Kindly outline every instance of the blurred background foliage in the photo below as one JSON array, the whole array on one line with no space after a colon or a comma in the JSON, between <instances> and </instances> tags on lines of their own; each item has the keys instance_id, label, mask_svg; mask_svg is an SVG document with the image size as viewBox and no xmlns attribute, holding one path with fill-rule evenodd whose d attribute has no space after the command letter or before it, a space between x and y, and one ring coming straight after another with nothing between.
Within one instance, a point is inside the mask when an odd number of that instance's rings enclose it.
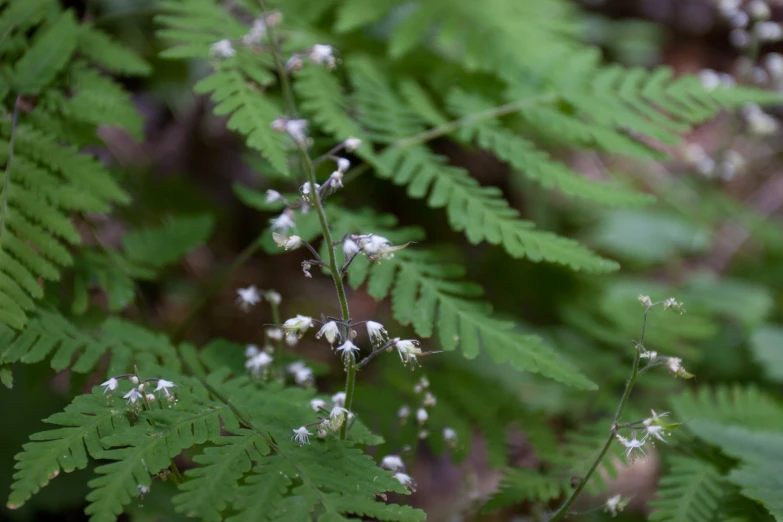
<instances>
[{"instance_id":1,"label":"blurred background foliage","mask_svg":"<svg viewBox=\"0 0 783 522\"><path fill-rule=\"evenodd\" d=\"M587 175L601 179L607 170L657 198L655 204L637 209L609 210L565 199L514 174L497 159L442 138L433 147L486 185L499 186L513 205L542 228L575 238L622 265L618 272L606 275L584 274L558 266L513 259L490 245L470 246L448 226L445 216L406 196L404 189L367 175L352 181L339 196L353 207L370 206L397 216L401 226L423 226L429 238L459 246L443 253L482 285L500 315L523 320L525 332L539 334L601 387L595 392L577 391L494 362L484 355L469 361L455 354L428 358L414 376L398 364L375 364L360 375L358 411L370 426L387 438L377 455L406 451L419 452L414 474L420 489L409 501L428 510L430 520L488 519L511 520L539 509L529 502L516 503L493 514L480 514L480 505L497 487L503 466L509 463L521 469L554 468L564 483L581 470L603 435L589 437L592 425L612 414L627 375L643 312L635 296L648 293L655 300L673 296L685 303L687 314L681 317L654 310L650 315L646 346L682 358L695 379L681 382L663 373L645 375L635 392L626 418L645 417L650 408L675 411L685 423L705 416L704 403L695 408L684 405L690 390L757 389L779 409L783 376L783 231L781 219L783 192L780 133L753 134L741 114L724 114L686 138L717 158L736 150L744 159L742 167L720 176L702 173L686 147L670 151L676 159L665 163L635 162L590 151L551 151ZM111 161L134 203L95 225L94 245L128 246L128 227L161 225L171 215L196 215L188 230L204 229L211 239L175 265L154 267L165 272L162 278L128 287L111 272L124 267L106 266L102 285L84 284L78 312L86 312L85 321L98 321L106 309L126 309L125 316L159 330L175 332L213 280L264 230L271 215L245 205L233 187L294 189L295 185L263 175L263 163L245 152L241 142L211 110L207 98L192 94L192 85L204 72L205 63L162 60L157 55L165 46L155 37L156 0L84 0L63 3L143 55L153 65L150 77L125 81L144 120L141 140L106 129L94 150ZM606 59L626 65L672 65L678 73L715 69L768 89L777 89L773 71L745 76L747 58L760 65L776 44L749 52L730 44L731 25L710 0L592 0L577 5L584 40L600 46ZM230 338L238 355L244 344L258 343L271 319L263 310L245 315L234 306L235 289L252 284L282 293L284 316L332 308L334 291L328 278L304 279L290 256L255 255L240 266L181 334L184 339L203 345L216 338ZM15 454L44 418L67 403L70 394L96 384L98 377L59 372L40 364L14 367L14 389L4 391L4 421L0 436L0 483L7 492ZM677 432L679 451L664 447L630 468L617 459L606 476L609 491L634 497L622 519L633 520L648 512L666 459L676 459L695 446L691 434ZM84 479L57 480L19 511L2 511L2 518L21 520L83 520ZM453 450L435 435L419 443L414 420L400 427L397 412L405 404L415 409L423 397L412 389L420 373L428 377L437 402L428 423L433 434L452 426L460 436ZM325 392L341 390L343 374L331 356L313 342L297 346L298 353L333 368L319 371L318 388ZM132 510L132 520L177 520L162 484ZM359 291L349 295L356 318L392 323L389 309ZM749 500L740 518L765 517ZM579 510L589 510L606 497L580 499ZM575 428L588 440L574 442L564 437ZM772 5L772 19L783 19L783 7ZM228 346L212 347L216 357L225 357ZM299 2L316 15L319 2ZM77 264L96 270L87 254ZM559 495L541 493L540 500L551 501ZM750 411L763 400L752 395ZM605 514L595 511L584 518L599 519ZM241 369L241 356L231 363Z\"/></svg>"}]
</instances>

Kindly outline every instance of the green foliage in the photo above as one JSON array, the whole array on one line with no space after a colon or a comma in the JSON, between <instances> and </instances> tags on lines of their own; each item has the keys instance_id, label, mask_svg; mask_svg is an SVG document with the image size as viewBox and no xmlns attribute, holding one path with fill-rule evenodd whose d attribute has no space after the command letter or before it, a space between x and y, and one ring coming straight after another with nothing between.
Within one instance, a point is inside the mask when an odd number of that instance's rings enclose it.
<instances>
[{"instance_id":1,"label":"green foliage","mask_svg":"<svg viewBox=\"0 0 783 522\"><path fill-rule=\"evenodd\" d=\"M691 458L678 457L671 459L671 465L666 476L661 479L657 492L658 498L649 504L655 510L650 517L650 521L661 522L667 521L678 522L707 522L713 520L718 510L721 499L725 493L726 489L719 472L711 463Z\"/></svg>"}]
</instances>

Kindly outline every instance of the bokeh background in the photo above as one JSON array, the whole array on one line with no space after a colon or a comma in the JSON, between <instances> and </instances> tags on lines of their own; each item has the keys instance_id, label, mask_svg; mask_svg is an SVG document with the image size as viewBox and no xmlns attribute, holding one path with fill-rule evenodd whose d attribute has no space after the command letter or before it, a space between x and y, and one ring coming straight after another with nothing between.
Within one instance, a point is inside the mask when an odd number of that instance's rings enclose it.
<instances>
[{"instance_id":1,"label":"bokeh background","mask_svg":"<svg viewBox=\"0 0 783 522\"><path fill-rule=\"evenodd\" d=\"M489 154L462 148L446 138L433 143L434 149L470 171L482 184L500 187L515 207L541 227L580 240L623 265L619 273L603 276L578 274L553 265L514 260L495 247L467 245L461 235L451 231L444 215L406 197L403 189L367 174L347 185L340 198L349 206L370 205L398 216L401 225L423 225L429 238L454 246L451 254L484 289L500 314L521 319L529 331L538 333L602 385L597 393L576 394L554 383L509 371L482 358L467 362L456 354L427 359L420 373L428 376L440 406L433 409L433 433L442 428L450 409L469 403L465 436L451 452L433 438L418 443L412 423L400 427L393 412L416 399L411 388L419 376L391 364L375 365L361 375L359 410L389 441L379 454L404 450L419 452L414 474L420 486L410 503L426 508L432 520L532 520L531 506L522 504L491 515L479 515L478 505L496 488L505 457L516 466L535 466L536 423L546 424L549 433L564 434L615 403L627 372L630 344L641 324L640 293L683 300L688 313L684 318L652 313L648 344L682 356L697 379L688 383L652 375L639 390L633 406L643 417L649 406L687 387L724 383L753 384L780 394L782 337L780 296L783 285L783 169L777 109L760 112L751 107L704 124L687 137L687 146L670 150L673 162L641 164L589 152L551 151L585 175L601 180L609 169L629 179L632 185L659 198L656 204L639 210L601 210L563 199L526 181ZM204 291L267 226L270 215L243 205L232 186L290 189L299 184L265 178L222 119L212 114L209 100L190 91L207 64L160 60L156 55L164 46L155 36L155 0L87 0L65 3L145 56L155 67L149 78L125 82L146 122L143 142L108 128L101 132L106 146L94 151L113 165L134 196L134 204L115 219L97 219L88 240L118 246L128 224L155 224L168 214L210 211L218 217L210 242L192 253L159 283L142 283L139 302L126 315L159 330L172 331L188 317ZM725 16L727 3L708 0L583 0L583 39L602 47L607 60L634 66L670 65L679 73L700 73L705 81L733 81L773 90L783 88L783 45L772 42L760 47L742 44L743 20ZM334 309L333 288L328 278L303 279L297 256L256 254L235 270L192 319L182 337L203 346L219 336L241 345L259 342L271 317L264 308L244 314L234 304L237 288L252 284L283 294L283 316ZM74 390L88 390L98 378L56 374L43 364L15 368L15 388L3 393L3 422L0 431L0 489L8 491L14 455L30 434L43 428L40 420L62 408ZM85 520L82 510L89 469L53 483L19 512L0 511L0 518L12 520ZM634 498L624 516L628 521L642 517L658 483L658 454L621 469L609 488ZM333 357L319 346L302 342L295 352L323 364L317 386L326 393L340 390L343 376ZM387 306L356 290L349 295L355 319L393 323ZM177 520L180 516L168 511L165 517L136 505L133 520ZM783 6L765 2L773 20L783 21ZM166 499L162 491L138 503L151 506ZM578 508L588 510L604 501L583 498ZM486 383L492 383L493 394L475 395ZM90 298L99 303L106 298L97 288Z\"/></svg>"}]
</instances>

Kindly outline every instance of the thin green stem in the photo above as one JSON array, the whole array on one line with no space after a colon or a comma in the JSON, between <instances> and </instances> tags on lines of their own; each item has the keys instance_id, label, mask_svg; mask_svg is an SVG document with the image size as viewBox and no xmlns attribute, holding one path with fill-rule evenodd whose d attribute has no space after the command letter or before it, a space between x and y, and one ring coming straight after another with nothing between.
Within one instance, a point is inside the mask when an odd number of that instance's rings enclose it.
<instances>
[{"instance_id":1,"label":"thin green stem","mask_svg":"<svg viewBox=\"0 0 783 522\"><path fill-rule=\"evenodd\" d=\"M16 97L12 119L12 125L9 143L9 149L8 158L5 170L3 186L2 202L2 206L0 210L0 239L5 230L8 196L10 185L11 169L13 158L15 137L18 118L21 95Z\"/></svg>"},{"instance_id":2,"label":"thin green stem","mask_svg":"<svg viewBox=\"0 0 783 522\"><path fill-rule=\"evenodd\" d=\"M651 307L649 307L645 310L642 328L641 338L635 347L635 355L631 375L626 384L625 389L617 408L611 427L609 434L599 452L582 478L578 485L571 494L557 510L548 520L548 522L554 522L563 518L569 515L568 509L576 500L586 486L592 475L598 467L615 438L620 419L628 401L632 390L639 375L639 368L641 349L644 338L648 313Z\"/></svg>"},{"instance_id":3,"label":"thin green stem","mask_svg":"<svg viewBox=\"0 0 783 522\"><path fill-rule=\"evenodd\" d=\"M345 288L342 275L337 264L337 258L332 240L332 237L324 207L316 187L316 177L313 163L303 143L297 142L297 149L309 184L313 204L321 227L323 239L327 247L328 259L328 264L336 290L341 310L341 317L343 322L348 322L350 317ZM279 77L287 112L289 117L295 118L297 114L294 96L287 72L281 59L274 28L268 25L267 35L270 43L274 63ZM345 408L350 411L352 406L356 374L355 359L352 355L347 363L346 393ZM345 440L347 433L347 422L341 427L340 439ZM348 327L342 327L343 338L348 339ZM259 0L263 11L268 12L265 0Z\"/></svg>"}]
</instances>

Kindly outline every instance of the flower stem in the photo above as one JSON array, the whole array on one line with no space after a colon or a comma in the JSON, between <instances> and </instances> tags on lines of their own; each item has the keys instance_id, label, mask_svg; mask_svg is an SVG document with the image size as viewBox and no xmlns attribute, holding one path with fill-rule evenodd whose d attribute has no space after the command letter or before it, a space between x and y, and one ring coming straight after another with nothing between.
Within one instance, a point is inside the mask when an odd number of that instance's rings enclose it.
<instances>
[{"instance_id":1,"label":"flower stem","mask_svg":"<svg viewBox=\"0 0 783 522\"><path fill-rule=\"evenodd\" d=\"M610 431L605 441L598 454L582 478L578 485L567 499L563 503L552 515L547 522L554 522L563 518L569 515L568 509L576 500L586 486L589 480L599 465L612 443L615 437L619 422L632 390L639 375L639 367L642 343L643 343L646 326L647 318L650 307L645 310L643 322L641 338L635 347L635 355L631 375L626 384L624 392L618 405Z\"/></svg>"},{"instance_id":2,"label":"flower stem","mask_svg":"<svg viewBox=\"0 0 783 522\"><path fill-rule=\"evenodd\" d=\"M322 230L323 240L327 247L328 259L328 264L336 290L341 310L342 322L348 322L350 318L345 288L342 275L337 264L336 255L326 214L316 186L316 177L313 163L304 144L297 142L297 148L310 188L310 192L313 196L313 204ZM269 39L273 58L278 74L288 116L292 118L296 117L295 99L287 73L281 59L274 28L269 25L267 33ZM356 373L355 359L352 354L347 364L345 408L350 412L352 405ZM347 422L342 426L339 439L344 440L347 434ZM342 329L343 339L349 339L348 328L343 325ZM259 0L263 11L268 11L265 0Z\"/></svg>"}]
</instances>

